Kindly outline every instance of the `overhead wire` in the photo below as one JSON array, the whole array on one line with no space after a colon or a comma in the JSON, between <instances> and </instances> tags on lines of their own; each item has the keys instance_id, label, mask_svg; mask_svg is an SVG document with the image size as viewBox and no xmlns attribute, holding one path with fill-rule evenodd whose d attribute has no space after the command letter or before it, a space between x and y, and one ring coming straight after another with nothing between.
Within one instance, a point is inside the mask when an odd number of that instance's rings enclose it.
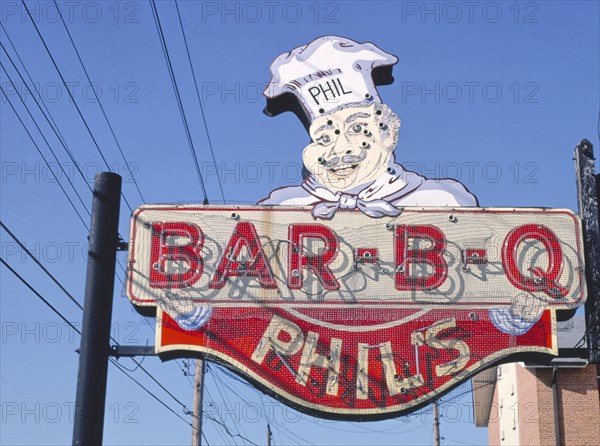
<instances>
[{"instance_id":1,"label":"overhead wire","mask_svg":"<svg viewBox=\"0 0 600 446\"><path fill-rule=\"evenodd\" d=\"M130 379L146 392L153 398L172 413L186 423L186 424L194 429L194 426L184 418L157 396L143 385L142 383L137 380L127 372L125 368L112 358L110 358L110 362L114 365Z\"/></svg>"},{"instance_id":2,"label":"overhead wire","mask_svg":"<svg viewBox=\"0 0 600 446\"><path fill-rule=\"evenodd\" d=\"M216 429L216 431L219 435L225 444L226 442L227 444L226 438L221 432L222 428L226 435L227 434L224 430L222 424L216 423L215 423L219 429ZM207 386L205 386L204 389L209 399L213 402L208 404L214 406L214 400L215 401L211 394L211 393ZM223 422L223 418L218 407L216 412ZM237 445L237 444L233 438L232 439L233 443ZM203 413L206 415L206 412ZM213 420L211 419L211 421L215 421Z\"/></svg>"},{"instance_id":3,"label":"overhead wire","mask_svg":"<svg viewBox=\"0 0 600 446\"><path fill-rule=\"evenodd\" d=\"M72 154L68 148L65 139L59 129L47 106L42 94L40 92L28 70L10 36L4 26L0 22L0 29L3 30L14 53L20 63L32 86L35 92L40 99L46 113L51 122L51 125L56 131L58 138L63 144L68 154L72 159ZM28 89L34 101L35 97L29 88ZM10 61L10 57L9 54L4 47L4 50L9 58ZM20 76L23 81L25 86L27 87L26 82ZM19 71L15 68L15 71L20 75ZM15 65L13 62L13 68ZM76 163L74 164L78 167Z\"/></svg>"},{"instance_id":4,"label":"overhead wire","mask_svg":"<svg viewBox=\"0 0 600 446\"><path fill-rule=\"evenodd\" d=\"M33 137L2 86L0 84L0 90L6 99L17 118L23 127L48 169L51 173L56 183L63 193L73 209L86 230L89 232L90 228L60 181L54 170ZM54 157L58 164L83 206L89 217L92 215L77 191L73 183L69 178L62 165L59 161L55 153L49 144L31 113L24 103L23 104ZM124 283L119 275L115 274L116 277L123 287ZM125 273L125 269L117 258L117 263ZM3 66L0 62L0 67L2 67L10 80L10 77ZM19 93L19 97L23 103L23 100ZM14 87L14 84L11 79L11 83Z\"/></svg>"},{"instance_id":5,"label":"overhead wire","mask_svg":"<svg viewBox=\"0 0 600 446\"><path fill-rule=\"evenodd\" d=\"M27 13L51 60L54 66L67 90L76 109L96 147L101 157L110 172L111 169L94 136L80 109L67 86L64 78L42 35L31 15L24 1L22 0L23 5ZM78 168L78 164L74 159L73 155L67 147L66 142L46 105L44 102L42 102L47 114L44 111L36 99L35 102L46 119L67 153L72 160L75 166ZM39 267L41 267L46 273L61 289L68 297L82 309L81 305L77 301L62 285L31 253L8 229L5 225L2 225L5 230L9 233L27 254L35 260ZM141 368L144 372L172 398L186 410L185 405L167 389L149 372L141 365L141 362L137 362L134 358L130 358L137 364L137 368ZM129 169L129 164L126 159L112 127L97 95L95 89L93 89L96 99L100 106L105 119L108 125L126 165ZM74 42L62 15L57 7L59 13L71 42L88 80L91 86L91 80L79 53ZM32 141L40 153L46 164L49 166L48 162L35 142L32 136L18 114L12 103L8 98L3 89L2 91L9 101L12 109L30 137ZM12 47L15 52L35 90L39 94L35 85L21 58L4 27L3 28L6 34ZM10 56L4 46L3 48L15 70L34 99L35 101L35 97L29 87ZM195 155L195 151L192 144L192 152L198 175L205 197L205 203L207 203L208 199L205 192L204 183L199 170L199 166ZM61 167L67 179L69 178L61 164L43 134L28 108L27 110L42 136L48 145L48 146L53 153L55 158ZM65 194L65 195L77 213L82 222L89 232L89 228L79 213L61 184L55 176L57 182ZM118 364L111 358L111 362L115 364L122 372L127 369L123 366ZM171 73L173 77L173 81L178 97L179 93L171 66ZM189 130L183 109L181 109L187 131L189 136ZM131 211L133 210L126 197L122 194L124 200ZM135 183L139 194L143 201L145 201L136 181ZM88 214L90 213L80 196L77 194ZM80 172L87 186L91 189L81 171ZM165 52L167 55L167 60L169 64L168 51L165 45ZM124 283L117 274L117 277L122 284ZM125 270L118 260L117 261L123 270L124 272ZM7 263L6 266L14 272L14 271ZM155 20L160 20L157 16ZM221 192L223 187L219 184L221 188ZM244 436L239 435L241 439ZM212 143L211 145L211 153L212 151ZM213 153L213 161L214 159L214 151ZM73 187L75 186L69 181ZM40 94L40 99L43 100ZM224 194L222 194L223 198L224 200ZM205 440L207 438L203 435ZM156 23L160 26L159 22ZM250 441L247 438L246 441ZM49 302L45 301L50 305ZM180 98L179 101L181 105ZM138 382L139 385L142 385ZM52 169L50 169L53 173Z\"/></svg>"},{"instance_id":6,"label":"overhead wire","mask_svg":"<svg viewBox=\"0 0 600 446\"><path fill-rule=\"evenodd\" d=\"M0 256L0 262L21 282L52 311L76 332L81 335L81 330L75 326L73 322L69 321L61 312L40 293ZM121 365L112 358L109 358L110 362L114 365L129 378L144 390L152 397L171 412L188 424L193 427L192 424L185 420L181 415L176 412L162 400L127 372L129 370ZM185 405L169 391L150 373L137 361L133 358L129 358L141 369L172 398L184 408L184 413L188 414ZM61 284L61 290L70 295ZM2 224L2 227L8 232L6 226ZM51 274L46 270L44 271L51 276Z\"/></svg>"},{"instance_id":7,"label":"overhead wire","mask_svg":"<svg viewBox=\"0 0 600 446\"><path fill-rule=\"evenodd\" d=\"M79 174L90 191L93 192L92 189L74 156L68 147L58 127L39 92L19 54L12 42L8 33L4 27L0 25L10 42L17 57L21 63L33 86L46 110L47 114L44 111L8 52L0 41L0 46L4 51L14 69L27 89L31 96L72 162ZM91 213L81 197L57 156L33 116L4 66L0 63L23 105L45 142L65 177L70 184L89 217ZM50 165L46 160L40 150L38 150L45 161L46 165L53 175L58 183L60 184L56 175ZM127 272L121 263L117 258L117 263L123 272ZM81 217L80 218L89 232L89 227ZM118 281L124 286L123 280L117 275ZM12 107L16 114L16 109ZM125 198L123 192L120 193ZM119 233L119 238L123 238Z\"/></svg>"},{"instance_id":8,"label":"overhead wire","mask_svg":"<svg viewBox=\"0 0 600 446\"><path fill-rule=\"evenodd\" d=\"M33 115L27 106L21 94L16 87L15 83L12 79L3 63L0 62L0 66L4 71L11 84L15 90L21 102L44 141L65 177L70 184L82 205L88 214L91 217L91 213L84 202L63 166L49 142L42 131ZM64 147L74 164L76 166L89 189L92 191L84 176L69 150L65 145ZM13 62L3 45L0 42L0 47L4 50L15 69L23 81L24 81ZM47 121L55 132L56 136L58 137L57 133L37 101L35 101ZM32 97L33 95L29 87L25 84ZM52 170L50 165L47 164L48 169ZM61 144L65 144L60 139Z\"/></svg>"},{"instance_id":9,"label":"overhead wire","mask_svg":"<svg viewBox=\"0 0 600 446\"><path fill-rule=\"evenodd\" d=\"M14 52L21 63L34 88L46 110L47 114L44 111L8 52L0 41L0 48L3 49L15 71L18 75L31 96L72 162L79 174L92 194L93 190L88 182L73 154L68 147L58 127L39 92L19 54L12 42L6 29L0 24L10 42ZM48 147L59 166L75 192L79 200L89 216L92 216L84 202L78 193L73 183L64 169L58 158L39 127L37 122L28 108L11 78L4 66L0 63L16 91L22 103ZM125 269L118 259L117 262L122 271L126 273ZM124 286L124 283L120 276L116 276L120 283ZM122 191L121 195L125 200L131 211L131 206L128 204ZM50 165L46 162L48 169L54 173ZM89 231L88 225L84 222L85 227ZM119 234L120 239L124 238Z\"/></svg>"},{"instance_id":10,"label":"overhead wire","mask_svg":"<svg viewBox=\"0 0 600 446\"><path fill-rule=\"evenodd\" d=\"M28 256L32 258L53 281L68 297L74 303L83 311L83 308L66 288L57 280L55 276L46 269L4 223L0 221L0 227L6 231L25 252ZM23 279L10 265L0 258L0 261L27 286L41 299L60 317L80 334L82 333L69 321L49 302ZM142 366L141 362L130 356L130 359L136 364L136 368L140 369L166 393L176 402L181 405L184 412L187 411L186 405L153 376L146 368ZM111 336L110 339L118 345L118 341ZM131 372L136 369L130 370L121 365L117 365Z\"/></svg>"},{"instance_id":11,"label":"overhead wire","mask_svg":"<svg viewBox=\"0 0 600 446\"><path fill-rule=\"evenodd\" d=\"M202 192L204 197L204 204L208 204L208 197L199 164L185 112L174 72L162 27L156 6L154 0L150 0L151 7L156 27L167 66L179 109L185 132L188 144L192 157L196 171L197 176L200 183Z\"/></svg>"},{"instance_id":12,"label":"overhead wire","mask_svg":"<svg viewBox=\"0 0 600 446\"><path fill-rule=\"evenodd\" d=\"M201 186L203 191L205 203L208 203L208 198L206 192L204 183L199 167L199 165L189 130L189 128L181 100L178 87L177 86L170 59L162 31L162 28L160 24L160 20L158 16L158 12L156 11L156 7L153 3L153 7L155 14L155 19L159 33L161 36L161 41L165 55L166 60L168 65L174 88L178 101L184 124L190 145L194 162ZM96 140L91 130L80 109L67 86L64 78L42 35L40 31L32 17L24 1L22 0L23 5L28 15L50 58L62 81L65 85L70 96L76 108L79 115L82 120L100 155L103 160L109 171L111 170L109 165ZM36 100L36 103L49 123L54 132L61 143L65 148L70 157L73 157L69 150L64 139L51 115L44 102L44 106L49 115L47 116L40 105ZM138 368L141 368L152 379L179 404L185 409L185 405L162 385L159 381L154 378L146 369L141 366L141 364L134 360L135 363L138 364ZM120 146L108 119L100 102L96 95L96 91L94 89L94 93L99 104L102 110L102 112L109 126L121 153L128 168L129 165ZM68 29L61 13L61 18L73 46L81 63L87 78L91 85L90 78L85 67ZM63 291L75 302L80 306L70 293L57 281L41 263L36 262L48 275L52 277L56 284L60 286ZM35 141L18 115L15 109L11 102L13 110L29 135L32 140L40 152L47 165L49 164L39 149ZM197 96L199 100L199 93L197 89L197 85L195 76L195 72L193 72L193 66L191 63L191 59L189 55L189 49L187 45L187 39L186 41L186 48L195 83ZM33 93L19 72L16 66L8 54L8 53L4 47L5 51L10 60L13 66L32 95L34 97ZM35 88L35 84L26 69L26 68L11 41L10 41L16 54L23 66L26 71L29 78L37 92L37 88ZM77 209L69 198L68 195L60 183L57 178L58 183L76 211ZM210 139L206 122L203 109L202 110L203 119L207 133L207 137ZM214 150L212 147L212 142L209 142L210 147L213 159L216 166L216 161L214 155ZM131 211L133 210L126 197L122 194L124 200ZM223 200L225 201L225 197L223 192L221 183L219 178L219 187L220 187ZM136 181L136 187L143 201L143 196ZM252 441L246 438L240 434L235 434L238 436L254 444ZM78 214L83 223L89 231L86 224L82 217ZM185 40L185 34L182 23L180 22L184 36ZM80 200L89 214L87 208L83 202L80 197ZM226 426L224 425L229 435L232 435L228 430ZM116 364L113 359L112 362L119 367L124 367ZM123 282L118 275L117 277L122 284ZM29 254L37 261L31 254L29 251L25 251ZM38 126L38 129L44 138L43 134ZM125 270L122 265L120 265L124 272ZM31 118L35 121L32 115L30 114ZM181 21L181 18L178 11L178 15ZM199 105L202 107L201 100ZM74 164L77 165L77 163L73 160ZM6 94L3 90L3 93L6 97ZM52 150L49 144L48 145L51 150ZM23 245L22 248L26 249ZM85 183L90 187L89 184ZM56 157L58 163L57 157Z\"/></svg>"},{"instance_id":13,"label":"overhead wire","mask_svg":"<svg viewBox=\"0 0 600 446\"><path fill-rule=\"evenodd\" d=\"M95 88L94 89L93 84L75 43L64 19L56 0L53 0L61 20L71 43L84 72L88 82L93 92L96 101L108 126L126 167L129 171L133 182L144 204L145 200L128 162L126 158L123 150L117 138L113 128L109 120Z\"/></svg>"},{"instance_id":14,"label":"overhead wire","mask_svg":"<svg viewBox=\"0 0 600 446\"><path fill-rule=\"evenodd\" d=\"M153 0L150 3L164 58L166 63L179 110L191 155L204 198L204 204L208 204L209 202L204 180L200 169L198 159L188 123L176 78L169 53L157 8ZM199 98L196 76L192 65L184 29L180 20L182 31L190 64L198 98ZM200 106L209 144L215 165L216 165L213 149L201 101ZM219 185L224 202L225 198L220 180L219 178Z\"/></svg>"},{"instance_id":15,"label":"overhead wire","mask_svg":"<svg viewBox=\"0 0 600 446\"><path fill-rule=\"evenodd\" d=\"M186 36L177 0L175 0L175 4L180 27L182 34L186 51L187 57L190 67L194 83L195 90L199 105L202 119L206 135L209 148L211 153L212 159L215 169L222 199L224 204L226 201L220 176L210 135L202 102L199 91L198 84L191 58Z\"/></svg>"},{"instance_id":16,"label":"overhead wire","mask_svg":"<svg viewBox=\"0 0 600 446\"><path fill-rule=\"evenodd\" d=\"M225 400L230 407L234 407L226 391L223 388L223 392L220 387L224 387L221 377L218 374L214 373L211 375L221 398L225 403ZM241 425L239 427L236 425L237 432L241 434L247 435L247 434Z\"/></svg>"},{"instance_id":17,"label":"overhead wire","mask_svg":"<svg viewBox=\"0 0 600 446\"><path fill-rule=\"evenodd\" d=\"M79 213L73 202L71 200L58 179L55 174L49 163L35 142L35 141L29 132L27 128L19 116L12 103L0 85L0 89L5 96L18 118L33 142L45 163L54 176L57 183L61 188L69 201L78 215L81 221L89 233L89 228ZM61 289L80 309L84 309L81 305L58 281L31 253L17 237L2 223L2 227L8 232L24 251L27 254L32 258ZM43 138L52 153L53 153L54 157L61 168L67 179L68 179L68 176L52 149L50 145L44 136L41 130L35 121L29 110L27 110ZM74 187L73 183L69 181L75 192L79 198L89 215L91 215L89 211L81 198ZM181 402L157 381L156 381L161 387L175 399L176 399L178 403L182 404ZM120 276L116 274L116 277L120 283L124 286L124 283ZM8 77L16 91L18 91L14 83L10 77L7 72ZM126 272L122 264L117 260L117 262L123 271ZM142 369L154 379L149 373L149 372L142 367ZM22 98L19 93L19 96L25 107L26 106ZM141 364L134 360L138 366L135 368L139 368ZM145 319L148 324L152 327L149 322ZM21 78L24 83L24 79L21 76ZM5 48L2 49L6 52Z\"/></svg>"},{"instance_id":18,"label":"overhead wire","mask_svg":"<svg viewBox=\"0 0 600 446\"><path fill-rule=\"evenodd\" d=\"M0 90L6 99L14 113L17 118L23 127L25 131L31 140L46 165L49 166L48 161L44 155L23 121L6 93L0 84ZM80 220L89 233L89 227L81 215L79 211L58 179L55 172L51 168L50 170L58 185L69 202Z\"/></svg>"},{"instance_id":19,"label":"overhead wire","mask_svg":"<svg viewBox=\"0 0 600 446\"><path fill-rule=\"evenodd\" d=\"M82 335L82 331L78 328L70 321L40 293L25 279L0 256L0 262L21 282L37 297L61 319L80 335ZM163 406L187 424L193 428L192 424L186 420L157 396L132 376L119 364L113 359L113 358L109 358L110 362L114 365L130 379L136 383L140 387Z\"/></svg>"},{"instance_id":20,"label":"overhead wire","mask_svg":"<svg viewBox=\"0 0 600 446\"><path fill-rule=\"evenodd\" d=\"M283 434L298 444L307 445L312 444L307 440L298 435L283 425L278 422L275 418L271 419L267 414L266 408L262 399L263 394L257 391L261 400L264 412L264 415L260 414L262 418L264 418L267 423L276 427L279 435ZM231 378L255 390L257 389L246 382L242 380L232 373L225 367L217 365L216 368ZM228 389L241 400L247 404L248 399L239 394L233 387L229 386ZM281 431L282 430L289 432L289 435ZM292 436L296 437L299 441L293 438ZM213 370L212 365L209 370Z\"/></svg>"},{"instance_id":21,"label":"overhead wire","mask_svg":"<svg viewBox=\"0 0 600 446\"><path fill-rule=\"evenodd\" d=\"M68 292L62 284L58 281L54 275L47 270L44 266L26 247L0 219L0 227L5 230L8 234L24 251L51 279L67 296L77 307L83 310L83 306L78 302L72 294Z\"/></svg>"},{"instance_id":22,"label":"overhead wire","mask_svg":"<svg viewBox=\"0 0 600 446\"><path fill-rule=\"evenodd\" d=\"M228 427L225 423L215 419L215 418L210 415L207 415L207 418L210 419L216 423L221 425L223 427L227 434L233 438L238 437L247 442L255 446L258 446L258 444L244 436L245 435L238 434L240 433L235 434L230 431Z\"/></svg>"},{"instance_id":23,"label":"overhead wire","mask_svg":"<svg viewBox=\"0 0 600 446\"><path fill-rule=\"evenodd\" d=\"M68 94L80 117L97 150L108 170L112 172L110 166L90 128L70 89L69 89L65 79L58 65L38 27L29 10L24 0L21 0L27 14L38 35L58 74L62 82L66 89ZM133 209L123 192L120 193L123 198L131 213Z\"/></svg>"},{"instance_id":24,"label":"overhead wire","mask_svg":"<svg viewBox=\"0 0 600 446\"><path fill-rule=\"evenodd\" d=\"M0 256L0 262L31 291L47 306L60 318L74 330L81 335L81 331L70 321L55 307L47 300L34 288L14 269Z\"/></svg>"}]
</instances>

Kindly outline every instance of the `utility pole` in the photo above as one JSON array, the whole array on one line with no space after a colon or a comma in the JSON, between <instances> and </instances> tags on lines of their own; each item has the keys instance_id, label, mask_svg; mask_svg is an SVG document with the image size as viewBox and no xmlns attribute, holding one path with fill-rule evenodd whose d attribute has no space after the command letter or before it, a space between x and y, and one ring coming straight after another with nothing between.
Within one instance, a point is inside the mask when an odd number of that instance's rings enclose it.
<instances>
[{"instance_id":1,"label":"utility pole","mask_svg":"<svg viewBox=\"0 0 600 446\"><path fill-rule=\"evenodd\" d=\"M195 364L195 373L193 407L192 432L192 446L201 446L202 442L202 422L203 400L204 363L204 359L196 359Z\"/></svg>"},{"instance_id":2,"label":"utility pole","mask_svg":"<svg viewBox=\"0 0 600 446\"><path fill-rule=\"evenodd\" d=\"M436 446L440 446L440 441L439 420L438 405L437 401L433 403L433 409L434 427L433 425L434 431L434 445Z\"/></svg>"},{"instance_id":3,"label":"utility pole","mask_svg":"<svg viewBox=\"0 0 600 446\"><path fill-rule=\"evenodd\" d=\"M102 445L108 365L110 351L110 331L112 314L116 256L118 240L118 224L121 188L121 176L110 172L103 172L96 175L94 183L88 253L82 324L82 333L80 346L73 434L73 445Z\"/></svg>"},{"instance_id":4,"label":"utility pole","mask_svg":"<svg viewBox=\"0 0 600 446\"><path fill-rule=\"evenodd\" d=\"M267 446L271 446L272 432L270 428L270 424L267 424Z\"/></svg>"}]
</instances>

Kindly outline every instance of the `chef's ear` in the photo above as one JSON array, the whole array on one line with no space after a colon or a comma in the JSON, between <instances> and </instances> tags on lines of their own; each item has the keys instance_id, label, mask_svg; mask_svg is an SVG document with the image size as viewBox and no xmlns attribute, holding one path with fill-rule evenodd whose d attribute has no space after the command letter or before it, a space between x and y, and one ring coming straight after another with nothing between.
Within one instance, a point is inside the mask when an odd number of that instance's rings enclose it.
<instances>
[{"instance_id":1,"label":"chef's ear","mask_svg":"<svg viewBox=\"0 0 600 446\"><path fill-rule=\"evenodd\" d=\"M378 128L383 147L389 152L393 151L397 145L398 141L399 133L401 122L398 116L385 104L381 104L376 110L380 111L379 115L376 113Z\"/></svg>"}]
</instances>

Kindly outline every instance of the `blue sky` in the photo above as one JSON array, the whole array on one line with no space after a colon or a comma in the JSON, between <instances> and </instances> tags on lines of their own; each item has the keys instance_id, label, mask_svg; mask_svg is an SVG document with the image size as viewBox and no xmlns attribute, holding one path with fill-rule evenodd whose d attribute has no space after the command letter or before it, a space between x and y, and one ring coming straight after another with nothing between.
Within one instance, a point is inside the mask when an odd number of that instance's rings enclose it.
<instances>
[{"instance_id":1,"label":"blue sky","mask_svg":"<svg viewBox=\"0 0 600 446\"><path fill-rule=\"evenodd\" d=\"M225 200L231 203L255 203L277 187L300 182L301 152L309 139L302 125L291 113L269 118L262 113L265 103L259 93L270 79L269 64L278 55L328 33L374 43L400 58L394 69L395 84L378 88L381 97L401 118L402 126L395 158L409 168L430 177L459 178L488 207L556 207L577 210L572 148L585 136L599 149L599 3L594 1L502 2L213 2L179 1L180 8ZM110 168L124 176L124 194L133 208L145 203L201 202L203 197L193 165L149 2L57 2L133 173L125 165L52 2L26 2ZM71 438L79 338L6 269L1 267L1 444L66 444ZM3 95L0 100L1 184L1 219L81 303L84 286L86 231ZM212 420L205 420L205 434L210 444L246 444L236 433L258 444L265 444L267 419L272 425L275 444L433 444L431 408L412 416L374 423L331 422L315 419L286 408L213 365L207 375L206 411L228 425L233 438ZM105 166L20 1L6 1L0 4L1 42L24 75L11 44L15 47L88 183ZM106 444L187 444L190 439L190 428L111 365L104 436ZM0 84L86 222L90 219L68 183L70 179L88 208L92 195L2 50ZM211 204L223 201L173 1L158 1L157 6ZM81 313L3 230L1 236L2 257L72 322L80 323ZM442 400L442 444L485 444L488 433L471 422L470 396L463 387ZM122 343L140 345L155 343L150 324L134 311L116 282L112 335ZM143 365L186 406L191 408L192 390L184 361L162 363L156 358L146 358ZM184 418L189 420L177 403L139 370L132 374ZM18 90L60 161L56 162L20 100ZM127 238L130 212L123 202L119 232ZM133 368L130 360L121 359L120 364Z\"/></svg>"}]
</instances>

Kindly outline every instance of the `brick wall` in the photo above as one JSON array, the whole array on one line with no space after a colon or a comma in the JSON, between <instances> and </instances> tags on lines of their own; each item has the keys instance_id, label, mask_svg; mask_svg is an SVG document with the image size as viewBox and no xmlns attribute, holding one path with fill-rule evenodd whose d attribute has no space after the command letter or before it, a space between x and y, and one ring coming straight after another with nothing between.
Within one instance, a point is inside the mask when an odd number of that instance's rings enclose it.
<instances>
[{"instance_id":1,"label":"brick wall","mask_svg":"<svg viewBox=\"0 0 600 446\"><path fill-rule=\"evenodd\" d=\"M600 406L596 374L596 367L592 365L582 369L560 369L557 376L558 390L558 400L560 409L559 417L561 436L561 444L572 445L587 445L596 446L600 445Z\"/></svg>"},{"instance_id":2,"label":"brick wall","mask_svg":"<svg viewBox=\"0 0 600 446\"><path fill-rule=\"evenodd\" d=\"M552 369L542 368L526 368L516 364L517 382L517 404L512 403L510 407L502 407L502 417L494 419L490 416L488 435L490 445L508 445L501 437L502 425L508 425L508 418L517 413L520 445L555 445L554 407L552 389ZM600 402L596 375L597 371L594 364L584 368L558 368L557 383L561 445L572 446L600 446ZM501 406L502 396L498 394L498 384L494 394L493 405Z\"/></svg>"}]
</instances>

